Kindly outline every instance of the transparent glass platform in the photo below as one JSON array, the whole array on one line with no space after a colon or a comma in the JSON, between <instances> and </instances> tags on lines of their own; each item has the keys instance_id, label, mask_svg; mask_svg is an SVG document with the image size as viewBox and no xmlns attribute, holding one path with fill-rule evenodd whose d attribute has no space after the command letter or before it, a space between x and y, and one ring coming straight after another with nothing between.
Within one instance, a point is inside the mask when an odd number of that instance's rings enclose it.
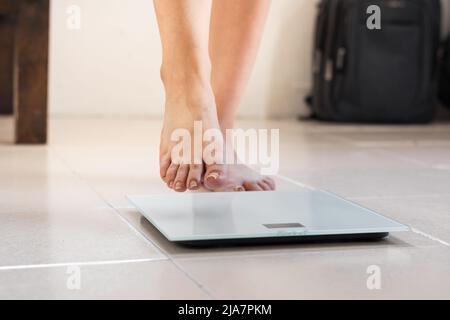
<instances>
[{"instance_id":1,"label":"transparent glass platform","mask_svg":"<svg viewBox=\"0 0 450 320\"><path fill-rule=\"evenodd\" d=\"M127 196L130 201L169 241L190 244L212 241L221 241L231 240L235 242L260 239L267 241L283 238L300 241L304 238L359 238L371 237L380 238L392 232L408 231L408 227L368 209L327 192L299 186L296 191L217 193L190 193L178 194L174 193L157 195L141 195Z\"/></svg>"}]
</instances>

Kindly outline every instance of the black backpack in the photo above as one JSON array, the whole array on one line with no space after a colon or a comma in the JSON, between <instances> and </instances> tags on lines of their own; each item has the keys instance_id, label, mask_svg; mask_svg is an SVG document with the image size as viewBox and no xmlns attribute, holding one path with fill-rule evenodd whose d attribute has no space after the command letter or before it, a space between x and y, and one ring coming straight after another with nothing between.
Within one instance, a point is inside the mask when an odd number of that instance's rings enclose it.
<instances>
[{"instance_id":1,"label":"black backpack","mask_svg":"<svg viewBox=\"0 0 450 320\"><path fill-rule=\"evenodd\" d=\"M437 101L437 59L439 44L441 9L439 0L321 0L316 25L314 64L314 87L311 100L313 116L323 120L351 122L418 123L430 122L434 117ZM367 24L369 17L368 8L374 5L381 9L381 29L370 29Z\"/></svg>"},{"instance_id":2,"label":"black backpack","mask_svg":"<svg viewBox=\"0 0 450 320\"><path fill-rule=\"evenodd\" d=\"M440 77L440 85L439 94L441 102L446 106L450 107L450 36L445 43L443 47L443 53L440 70L441 70Z\"/></svg>"}]
</instances>

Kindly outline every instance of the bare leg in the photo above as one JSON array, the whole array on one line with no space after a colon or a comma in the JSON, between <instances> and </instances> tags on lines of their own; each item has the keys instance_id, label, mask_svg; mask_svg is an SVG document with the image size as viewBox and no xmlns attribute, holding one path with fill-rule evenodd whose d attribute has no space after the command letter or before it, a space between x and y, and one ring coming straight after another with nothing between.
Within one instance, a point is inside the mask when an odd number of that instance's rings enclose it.
<instances>
[{"instance_id":1,"label":"bare leg","mask_svg":"<svg viewBox=\"0 0 450 320\"><path fill-rule=\"evenodd\" d=\"M256 58L270 5L270 0L213 0L210 33L210 42L209 47L212 64L212 84L217 106L218 118L222 131L234 128L234 119L252 70ZM273 190L275 185L272 179L260 176L245 165L227 166L227 182L217 189L221 190L235 186L241 186L246 190L254 191L267 190Z\"/></svg>"},{"instance_id":2,"label":"bare leg","mask_svg":"<svg viewBox=\"0 0 450 320\"><path fill-rule=\"evenodd\" d=\"M212 0L154 0L155 7L160 31L163 50L163 60L161 70L161 75L165 88L166 100L164 124L161 136L160 155L161 176L168 186L178 191L184 191L188 188L194 190L201 186L204 169L204 165L186 164L176 165L171 156L172 150L176 143L171 141L171 134L177 129L188 129L193 134L194 121L202 121L204 130L215 128L219 128L214 94L211 85L211 65L208 46L211 9ZM214 178L219 181L225 174L221 165L215 165L208 169L214 171Z\"/></svg>"}]
</instances>

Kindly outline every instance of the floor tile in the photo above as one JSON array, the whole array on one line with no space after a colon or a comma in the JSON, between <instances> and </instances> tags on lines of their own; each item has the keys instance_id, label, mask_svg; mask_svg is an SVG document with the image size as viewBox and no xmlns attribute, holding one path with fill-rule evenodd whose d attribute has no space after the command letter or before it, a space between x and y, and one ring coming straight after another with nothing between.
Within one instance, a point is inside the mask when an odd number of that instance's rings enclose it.
<instances>
[{"instance_id":1,"label":"floor tile","mask_svg":"<svg viewBox=\"0 0 450 320\"><path fill-rule=\"evenodd\" d=\"M313 146L304 146L295 142L290 143L283 141L280 148L280 167L282 172L286 170L299 172L304 171L331 170L360 170L383 169L409 169L414 170L422 166L382 150L375 149L357 148L345 145L339 145L321 147Z\"/></svg>"},{"instance_id":2,"label":"floor tile","mask_svg":"<svg viewBox=\"0 0 450 320\"><path fill-rule=\"evenodd\" d=\"M387 215L393 218L401 221L419 230L450 243L450 196L423 196L421 197L393 198L383 199L354 199L354 201L365 207L369 208Z\"/></svg>"},{"instance_id":3,"label":"floor tile","mask_svg":"<svg viewBox=\"0 0 450 320\"><path fill-rule=\"evenodd\" d=\"M157 249L141 238L112 210L106 204L89 186L78 178L45 147L13 147L9 149L1 147L0 153L0 217L0 266L10 266L55 263L112 260L144 258L159 258L164 257Z\"/></svg>"},{"instance_id":4,"label":"floor tile","mask_svg":"<svg viewBox=\"0 0 450 320\"><path fill-rule=\"evenodd\" d=\"M329 170L288 170L282 169L281 174L289 177L307 185L332 192L344 197L374 197L428 195L450 195L450 172L446 171L423 168L419 167L409 169L406 165L404 169L396 168L353 168Z\"/></svg>"},{"instance_id":5,"label":"floor tile","mask_svg":"<svg viewBox=\"0 0 450 320\"><path fill-rule=\"evenodd\" d=\"M187 258L178 260L179 264L193 277L202 283L215 296L220 299L393 299L449 299L450 289L447 282L450 265L450 251L446 248L431 248L425 249L397 247L391 248L357 248L346 250L306 252L261 256L243 256L238 259L232 257L204 258ZM372 285L380 283L380 290L369 290L368 281ZM373 282L373 275L380 275L379 282ZM375 270L376 274L367 274L371 270Z\"/></svg>"},{"instance_id":6,"label":"floor tile","mask_svg":"<svg viewBox=\"0 0 450 320\"><path fill-rule=\"evenodd\" d=\"M138 236L109 209L91 209L79 210L46 208L38 210L24 210L16 209L0 215L0 266L15 266L54 263L75 263L91 261L101 261L150 258L160 259L164 257L156 248Z\"/></svg>"},{"instance_id":7,"label":"floor tile","mask_svg":"<svg viewBox=\"0 0 450 320\"><path fill-rule=\"evenodd\" d=\"M15 298L61 298L68 299L91 298L231 298L450 298L447 281L450 264L449 237L450 173L449 167L450 126L446 123L438 123L428 126L384 126L337 124L289 120L258 121L249 119L238 121L238 127L262 129L269 128L280 129L281 174L286 177L276 177L279 191L293 191L302 184L331 191L413 227L416 232L395 233L385 241L271 246L254 246L196 249L177 246L167 241L125 199L126 194L146 194L171 192L158 177L158 149L161 120L148 118L51 118L48 147L12 146L12 118L0 118L0 272L0 297ZM67 267L48 265L80 263L82 273L82 291L67 290ZM367 268L373 265L381 268L382 290L367 290Z\"/></svg>"},{"instance_id":8,"label":"floor tile","mask_svg":"<svg viewBox=\"0 0 450 320\"><path fill-rule=\"evenodd\" d=\"M151 262L145 262L107 265L53 267L30 269L8 270L0 270L0 299L111 299L209 299L208 295L200 289L198 285L191 280L173 264L167 261L155 261Z\"/></svg>"},{"instance_id":9,"label":"floor tile","mask_svg":"<svg viewBox=\"0 0 450 320\"><path fill-rule=\"evenodd\" d=\"M145 194L169 192L171 191L163 182L159 176L159 168L158 153L150 148L146 149L128 148L99 148L95 150L87 148L82 148L79 147L68 150L59 148L56 152L81 180L92 187L102 198L110 204L116 206L123 206L128 204L126 197L129 194Z\"/></svg>"},{"instance_id":10,"label":"floor tile","mask_svg":"<svg viewBox=\"0 0 450 320\"><path fill-rule=\"evenodd\" d=\"M438 170L450 170L450 147L400 147L396 148L386 149L386 151L392 155L410 162L418 164L424 166L431 167Z\"/></svg>"},{"instance_id":11,"label":"floor tile","mask_svg":"<svg viewBox=\"0 0 450 320\"><path fill-rule=\"evenodd\" d=\"M418 129L411 131L407 131L403 130L399 132L376 132L340 133L335 135L335 137L343 142L351 143L353 145L357 147L393 147L416 146L450 146L450 131L447 130L443 131L433 130L432 126L424 129Z\"/></svg>"},{"instance_id":12,"label":"floor tile","mask_svg":"<svg viewBox=\"0 0 450 320\"><path fill-rule=\"evenodd\" d=\"M122 117L115 118L89 117L55 117L49 124L49 132L52 133L49 137L49 145L55 148L80 147L103 148L120 146L125 148L134 146L143 147L147 145L152 146L151 142L159 142L159 134L162 127L162 120L148 117L134 117L130 118Z\"/></svg>"}]
</instances>

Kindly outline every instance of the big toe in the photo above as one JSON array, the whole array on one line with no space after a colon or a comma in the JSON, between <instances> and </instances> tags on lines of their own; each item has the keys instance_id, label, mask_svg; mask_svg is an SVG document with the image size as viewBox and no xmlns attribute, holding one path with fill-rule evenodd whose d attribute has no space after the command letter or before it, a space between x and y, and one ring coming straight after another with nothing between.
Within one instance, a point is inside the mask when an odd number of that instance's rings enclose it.
<instances>
[{"instance_id":1,"label":"big toe","mask_svg":"<svg viewBox=\"0 0 450 320\"><path fill-rule=\"evenodd\" d=\"M173 186L175 191L180 192L185 192L187 187L186 183L189 173L189 165L180 165L177 172L176 178L175 178Z\"/></svg>"},{"instance_id":2,"label":"big toe","mask_svg":"<svg viewBox=\"0 0 450 320\"><path fill-rule=\"evenodd\" d=\"M226 182L226 173L225 166L223 165L209 165L211 166L207 166L206 172L204 176L204 185L207 189L214 190L218 189L223 188Z\"/></svg>"},{"instance_id":3,"label":"big toe","mask_svg":"<svg viewBox=\"0 0 450 320\"><path fill-rule=\"evenodd\" d=\"M160 177L164 180L166 176L168 170L171 164L170 154L165 154L160 157Z\"/></svg>"}]
</instances>

